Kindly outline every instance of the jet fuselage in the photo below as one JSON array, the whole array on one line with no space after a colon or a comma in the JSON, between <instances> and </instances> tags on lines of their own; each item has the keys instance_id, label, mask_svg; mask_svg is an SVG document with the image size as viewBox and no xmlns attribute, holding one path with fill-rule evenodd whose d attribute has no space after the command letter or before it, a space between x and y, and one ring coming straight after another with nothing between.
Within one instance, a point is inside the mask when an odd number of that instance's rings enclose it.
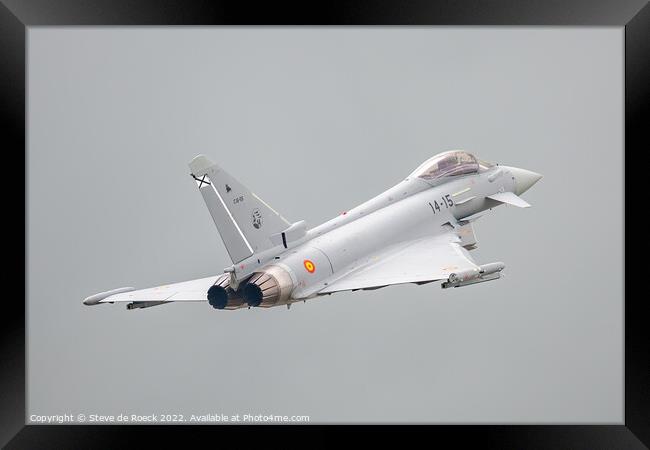
<instances>
[{"instance_id":1,"label":"jet fuselage","mask_svg":"<svg viewBox=\"0 0 650 450\"><path fill-rule=\"evenodd\" d=\"M445 224L450 227L458 226L458 221L499 205L501 202L487 198L491 194L517 191L516 174L528 172L519 169L496 165L478 173L429 182L417 177L409 177L376 197L322 224L307 231L304 237L291 243L286 248L274 249L257 264L257 258L234 265L236 278L241 279L253 272L260 273L269 272L275 279L282 278L288 287L267 306L289 303L316 296L319 291L339 278L375 260L377 247L384 247L388 255L395 244L445 232ZM259 306L266 306L263 301Z\"/></svg>"}]
</instances>

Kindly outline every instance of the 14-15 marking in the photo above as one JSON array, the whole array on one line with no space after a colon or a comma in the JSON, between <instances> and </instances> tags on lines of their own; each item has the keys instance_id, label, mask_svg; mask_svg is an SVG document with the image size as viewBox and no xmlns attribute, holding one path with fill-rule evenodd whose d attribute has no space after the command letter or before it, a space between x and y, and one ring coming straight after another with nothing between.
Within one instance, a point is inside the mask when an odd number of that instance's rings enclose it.
<instances>
[{"instance_id":1,"label":"14-15 marking","mask_svg":"<svg viewBox=\"0 0 650 450\"><path fill-rule=\"evenodd\" d=\"M435 199L433 205L430 201L429 204L434 214L441 211L441 206L439 205L444 205L446 210L454 204L449 194L446 195L440 198L442 200L440 204Z\"/></svg>"}]
</instances>

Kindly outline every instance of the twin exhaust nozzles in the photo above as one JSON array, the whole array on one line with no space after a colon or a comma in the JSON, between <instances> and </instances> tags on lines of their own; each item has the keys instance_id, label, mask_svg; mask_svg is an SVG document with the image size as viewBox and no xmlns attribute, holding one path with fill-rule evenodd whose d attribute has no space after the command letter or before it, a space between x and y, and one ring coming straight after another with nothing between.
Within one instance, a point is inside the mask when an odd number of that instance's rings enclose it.
<instances>
[{"instance_id":1,"label":"twin exhaust nozzles","mask_svg":"<svg viewBox=\"0 0 650 450\"><path fill-rule=\"evenodd\" d=\"M244 306L269 307L288 302L293 285L290 274L278 266L269 266L263 271L253 273L247 281L241 285L238 290L233 290L230 286L230 276L226 274L220 277L208 291L208 303L216 309L236 309Z\"/></svg>"}]
</instances>

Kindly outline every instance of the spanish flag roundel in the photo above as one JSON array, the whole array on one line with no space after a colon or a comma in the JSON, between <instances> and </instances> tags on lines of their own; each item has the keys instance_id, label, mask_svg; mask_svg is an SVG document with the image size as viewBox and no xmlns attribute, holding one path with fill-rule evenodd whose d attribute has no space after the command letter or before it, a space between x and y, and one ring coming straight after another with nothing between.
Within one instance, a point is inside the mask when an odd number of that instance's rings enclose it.
<instances>
[{"instance_id":1,"label":"spanish flag roundel","mask_svg":"<svg viewBox=\"0 0 650 450\"><path fill-rule=\"evenodd\" d=\"M310 273L312 273L315 271L315 267L314 263L310 260L306 259L305 261L304 259L304 266L306 270Z\"/></svg>"}]
</instances>

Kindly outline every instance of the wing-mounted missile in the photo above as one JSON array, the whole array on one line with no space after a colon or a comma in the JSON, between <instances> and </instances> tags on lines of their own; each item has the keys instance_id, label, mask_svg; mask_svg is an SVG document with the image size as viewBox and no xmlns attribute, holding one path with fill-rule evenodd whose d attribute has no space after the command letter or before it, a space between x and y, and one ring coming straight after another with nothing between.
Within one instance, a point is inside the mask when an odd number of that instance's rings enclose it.
<instances>
[{"instance_id":1,"label":"wing-mounted missile","mask_svg":"<svg viewBox=\"0 0 650 450\"><path fill-rule=\"evenodd\" d=\"M480 266L476 269L468 269L450 274L448 280L442 283L441 286L444 289L454 287L460 287L483 282L490 281L500 278L501 272L505 267L504 263L500 262L496 262Z\"/></svg>"},{"instance_id":2,"label":"wing-mounted missile","mask_svg":"<svg viewBox=\"0 0 650 450\"><path fill-rule=\"evenodd\" d=\"M136 302L132 302L127 304L126 306L127 310L146 308L163 304L167 303L171 303L170 302L162 301L138 301Z\"/></svg>"}]
</instances>

